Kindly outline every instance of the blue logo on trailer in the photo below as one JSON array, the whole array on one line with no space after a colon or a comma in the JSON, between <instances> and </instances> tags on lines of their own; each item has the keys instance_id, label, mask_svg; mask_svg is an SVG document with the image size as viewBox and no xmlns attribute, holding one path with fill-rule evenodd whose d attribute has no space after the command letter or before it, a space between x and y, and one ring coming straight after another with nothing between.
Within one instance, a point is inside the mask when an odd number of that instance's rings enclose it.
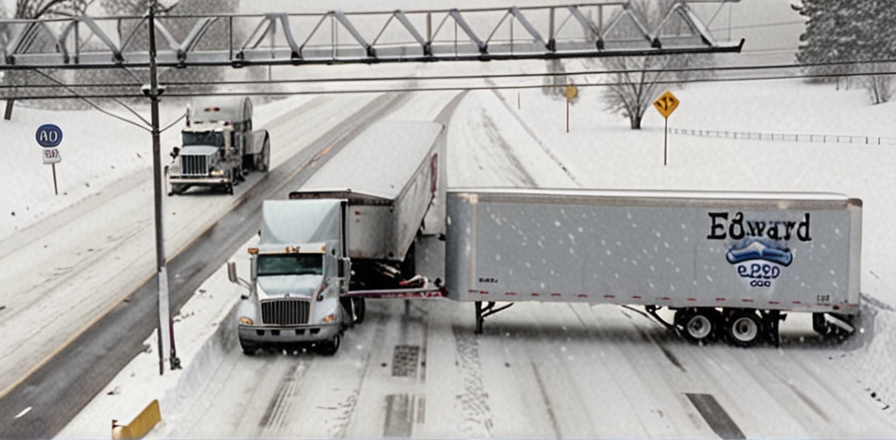
<instances>
[{"instance_id":1,"label":"blue logo on trailer","mask_svg":"<svg viewBox=\"0 0 896 440\"><path fill-rule=\"evenodd\" d=\"M780 243L770 240L749 238L741 242L730 245L726 257L727 262L736 267L737 275L746 280L751 287L766 288L772 288L774 282L782 273L782 269L790 265L793 260L793 254L791 250Z\"/></svg>"},{"instance_id":2,"label":"blue logo on trailer","mask_svg":"<svg viewBox=\"0 0 896 440\"><path fill-rule=\"evenodd\" d=\"M770 240L760 239L747 239L741 243L737 243L730 246L726 256L727 261L731 264L737 264L745 261L758 260L762 260L775 263L785 267L791 264L793 257L792 251L779 243Z\"/></svg>"},{"instance_id":3,"label":"blue logo on trailer","mask_svg":"<svg viewBox=\"0 0 896 440\"><path fill-rule=\"evenodd\" d=\"M56 147L61 143L63 136L61 128L54 124L45 124L39 127L35 135L36 141L41 147L48 148Z\"/></svg>"}]
</instances>

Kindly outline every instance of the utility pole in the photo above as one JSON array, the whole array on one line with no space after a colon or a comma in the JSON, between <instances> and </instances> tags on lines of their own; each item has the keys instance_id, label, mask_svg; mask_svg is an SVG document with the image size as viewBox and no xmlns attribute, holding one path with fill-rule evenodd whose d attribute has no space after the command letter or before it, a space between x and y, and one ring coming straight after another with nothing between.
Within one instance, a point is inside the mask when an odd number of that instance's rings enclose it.
<instances>
[{"instance_id":1,"label":"utility pole","mask_svg":"<svg viewBox=\"0 0 896 440\"><path fill-rule=\"evenodd\" d=\"M159 325L157 334L159 343L159 361L160 375L164 375L166 353L169 357L171 370L178 368L180 363L173 342L173 328L170 318L170 310L167 267L164 248L162 197L162 180L160 150L159 98L163 90L159 89L157 72L155 35L154 24L157 1L153 1L150 6L148 23L149 29L149 65L150 83L148 88L144 86L143 92L151 99L151 127L153 150L153 171L157 273L159 297L158 305Z\"/></svg>"}]
</instances>

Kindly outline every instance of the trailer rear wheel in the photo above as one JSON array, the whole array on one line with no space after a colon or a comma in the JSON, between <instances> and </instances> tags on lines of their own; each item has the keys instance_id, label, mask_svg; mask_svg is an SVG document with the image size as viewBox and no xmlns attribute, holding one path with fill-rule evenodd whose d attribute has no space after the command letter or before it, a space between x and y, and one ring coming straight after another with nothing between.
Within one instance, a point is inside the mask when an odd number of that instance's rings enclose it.
<instances>
[{"instance_id":1,"label":"trailer rear wheel","mask_svg":"<svg viewBox=\"0 0 896 440\"><path fill-rule=\"evenodd\" d=\"M729 341L734 345L742 347L749 347L759 340L762 334L762 322L755 312L749 311L739 311L732 314L728 321L728 331Z\"/></svg>"},{"instance_id":2,"label":"trailer rear wheel","mask_svg":"<svg viewBox=\"0 0 896 440\"><path fill-rule=\"evenodd\" d=\"M711 341L716 335L717 326L721 320L717 311L710 309L684 309L676 312L675 322L680 326L679 332L682 336L689 341L695 343ZM681 313L681 318L677 315Z\"/></svg>"}]
</instances>

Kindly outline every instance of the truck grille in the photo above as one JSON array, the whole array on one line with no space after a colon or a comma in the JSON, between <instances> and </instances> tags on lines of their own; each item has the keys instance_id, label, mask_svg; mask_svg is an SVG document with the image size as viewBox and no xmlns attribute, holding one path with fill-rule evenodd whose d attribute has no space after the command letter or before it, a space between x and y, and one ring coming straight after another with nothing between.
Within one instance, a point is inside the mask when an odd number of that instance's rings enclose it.
<instances>
[{"instance_id":1,"label":"truck grille","mask_svg":"<svg viewBox=\"0 0 896 440\"><path fill-rule=\"evenodd\" d=\"M261 303L262 309L262 319L264 324L275 325L292 325L307 324L309 319L310 302L306 300L296 300L289 299L285 300L277 300L265 301Z\"/></svg>"},{"instance_id":2,"label":"truck grille","mask_svg":"<svg viewBox=\"0 0 896 440\"><path fill-rule=\"evenodd\" d=\"M195 176L205 176L209 174L210 156L204 155L185 155L181 154L181 169L182 175Z\"/></svg>"}]
</instances>

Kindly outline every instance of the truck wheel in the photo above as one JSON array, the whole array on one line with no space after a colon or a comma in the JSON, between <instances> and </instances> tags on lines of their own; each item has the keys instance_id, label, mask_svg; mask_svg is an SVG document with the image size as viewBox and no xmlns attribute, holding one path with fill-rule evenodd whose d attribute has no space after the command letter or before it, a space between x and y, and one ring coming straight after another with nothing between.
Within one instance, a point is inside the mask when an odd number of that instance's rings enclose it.
<instances>
[{"instance_id":1,"label":"truck wheel","mask_svg":"<svg viewBox=\"0 0 896 440\"><path fill-rule=\"evenodd\" d=\"M341 335L337 333L331 340L319 343L318 342L317 348L319 353L326 356L332 356L337 352L341 345Z\"/></svg>"},{"instance_id":2,"label":"truck wheel","mask_svg":"<svg viewBox=\"0 0 896 440\"><path fill-rule=\"evenodd\" d=\"M170 190L168 194L169 196L174 195L181 195L186 190L185 185L181 184L171 184L170 186Z\"/></svg>"},{"instance_id":3,"label":"truck wheel","mask_svg":"<svg viewBox=\"0 0 896 440\"><path fill-rule=\"evenodd\" d=\"M675 321L680 325L679 333L687 340L694 343L707 342L714 339L717 332L717 327L720 320L720 316L715 310L709 309L688 309L676 311ZM679 318L678 313L684 314Z\"/></svg>"},{"instance_id":4,"label":"truck wheel","mask_svg":"<svg viewBox=\"0 0 896 440\"><path fill-rule=\"evenodd\" d=\"M734 345L742 347L748 347L757 342L763 333L761 320L754 312L748 311L738 311L731 315L728 322L728 331L729 341Z\"/></svg>"},{"instance_id":5,"label":"truck wheel","mask_svg":"<svg viewBox=\"0 0 896 440\"><path fill-rule=\"evenodd\" d=\"M254 344L241 340L240 341L239 340L240 344L242 350L245 355L249 356L253 356L255 353L258 347Z\"/></svg>"}]
</instances>

